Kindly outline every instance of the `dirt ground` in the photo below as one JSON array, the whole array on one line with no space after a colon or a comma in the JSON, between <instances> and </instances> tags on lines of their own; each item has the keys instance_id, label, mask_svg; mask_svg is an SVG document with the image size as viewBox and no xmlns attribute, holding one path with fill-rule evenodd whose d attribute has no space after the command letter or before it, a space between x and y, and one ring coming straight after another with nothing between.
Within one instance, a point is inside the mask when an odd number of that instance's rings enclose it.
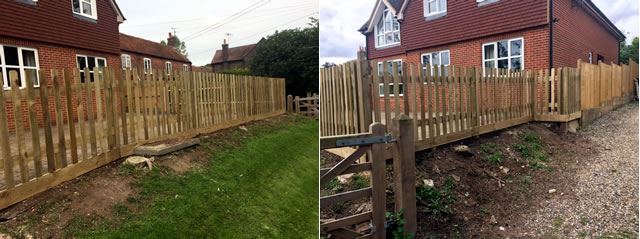
<instances>
[{"instance_id":1,"label":"dirt ground","mask_svg":"<svg viewBox=\"0 0 640 239\"><path fill-rule=\"evenodd\" d=\"M638 104L629 104L608 114L587 127L579 130L577 134L563 134L555 124L531 123L466 140L416 154L418 201L418 232L415 238L638 238ZM367 208L368 202L359 201L340 205L338 214L334 208L322 210L322 217L326 220L352 214ZM388 167L387 183L388 211L393 209L392 167ZM321 156L326 167L339 159L325 152ZM466 153L455 152L454 147L465 144L470 150ZM433 187L425 186L425 179L428 184L433 179Z\"/></svg>"},{"instance_id":2,"label":"dirt ground","mask_svg":"<svg viewBox=\"0 0 640 239\"><path fill-rule=\"evenodd\" d=\"M0 239L10 234L14 238L68 238L67 232L71 230L79 224L74 220L79 217L109 220L117 213L117 207L127 200L135 200L137 193L134 186L136 179L139 175L129 173L121 165L125 159L121 159L32 197L6 209L0 211ZM153 162L154 166L163 166L178 174L183 173L207 163L212 150L223 145L240 145L240 141L236 142L218 140L206 149L196 146L156 158ZM238 134L239 128L249 128L253 125L264 124L284 119L279 117L250 123L243 126L223 130L207 135L203 135L199 137L226 139L229 134ZM128 208L128 210L135 212L140 208Z\"/></svg>"}]
</instances>

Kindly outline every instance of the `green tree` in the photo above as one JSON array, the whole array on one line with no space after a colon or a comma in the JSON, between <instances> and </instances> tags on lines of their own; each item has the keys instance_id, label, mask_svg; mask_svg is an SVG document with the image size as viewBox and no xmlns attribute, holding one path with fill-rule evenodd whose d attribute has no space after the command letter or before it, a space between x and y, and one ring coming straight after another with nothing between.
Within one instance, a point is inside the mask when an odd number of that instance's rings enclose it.
<instances>
[{"instance_id":1,"label":"green tree","mask_svg":"<svg viewBox=\"0 0 640 239\"><path fill-rule=\"evenodd\" d=\"M319 24L318 19L310 18L309 26L305 28L289 29L277 32L265 38L256 48L256 53L250 64L250 70L252 74L260 76L277 77L282 77L286 79L286 90L288 94L300 96L304 96L308 93L318 93L318 77L319 73L318 62L318 58Z\"/></svg>"},{"instance_id":2,"label":"green tree","mask_svg":"<svg viewBox=\"0 0 640 239\"><path fill-rule=\"evenodd\" d=\"M635 37L632 41L631 45L626 45L626 42L621 42L620 45L620 61L623 63L627 64L629 58L633 59L636 62L638 62L639 50L639 38Z\"/></svg>"},{"instance_id":3,"label":"green tree","mask_svg":"<svg viewBox=\"0 0 640 239\"><path fill-rule=\"evenodd\" d=\"M188 54L185 42L181 41L178 36L174 34L175 35L171 35L170 39L175 39L172 41L170 41L172 47L173 47L180 53L186 57L188 57ZM168 44L167 41L163 40L159 44L166 45Z\"/></svg>"}]
</instances>

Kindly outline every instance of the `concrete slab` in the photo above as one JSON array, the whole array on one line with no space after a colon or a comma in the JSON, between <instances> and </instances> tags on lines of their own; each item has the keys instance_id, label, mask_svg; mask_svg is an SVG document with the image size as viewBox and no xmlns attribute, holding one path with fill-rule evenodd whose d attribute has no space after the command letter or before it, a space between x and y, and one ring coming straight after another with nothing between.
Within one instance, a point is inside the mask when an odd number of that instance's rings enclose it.
<instances>
[{"instance_id":1,"label":"concrete slab","mask_svg":"<svg viewBox=\"0 0 640 239\"><path fill-rule=\"evenodd\" d=\"M180 150L197 145L200 143L199 139L194 138L192 139L188 139L175 142L162 143L158 144L140 146L134 149L134 154L141 156L159 156L164 155Z\"/></svg>"}]
</instances>

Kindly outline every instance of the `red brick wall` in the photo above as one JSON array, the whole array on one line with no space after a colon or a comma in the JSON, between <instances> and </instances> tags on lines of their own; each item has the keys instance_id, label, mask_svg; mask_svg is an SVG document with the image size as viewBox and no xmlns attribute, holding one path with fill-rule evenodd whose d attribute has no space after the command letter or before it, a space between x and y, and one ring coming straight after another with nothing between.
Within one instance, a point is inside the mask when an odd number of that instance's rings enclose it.
<instances>
[{"instance_id":1,"label":"red brick wall","mask_svg":"<svg viewBox=\"0 0 640 239\"><path fill-rule=\"evenodd\" d=\"M76 68L76 54L107 58L107 67L117 67L118 70L121 64L119 55L70 48L39 42L22 40L4 37L0 37L0 45L8 45L32 48L37 49L38 55L39 67L43 72L43 76L40 80L42 85L52 85L51 69L59 70L66 69L72 69ZM7 112L7 116L10 130L14 130L15 126L13 107L13 102L9 100L6 104L5 108ZM43 108L39 101L40 100L36 100L35 108L37 113L37 119L39 126L43 126ZM49 98L49 113L51 114L52 124L55 125L55 102L52 94ZM24 116L22 122L28 129L29 122L28 111L26 108L26 101L22 101L22 107ZM66 109L66 97L62 96L61 102L65 109ZM63 109L63 117L65 122L67 121L66 110ZM76 100L72 104L77 105ZM74 115L77 115L74 107ZM59 73L60 77L63 75ZM27 91L25 89L20 91Z\"/></svg>"},{"instance_id":2,"label":"red brick wall","mask_svg":"<svg viewBox=\"0 0 640 239\"><path fill-rule=\"evenodd\" d=\"M375 72L377 62L390 60L403 59L404 63L421 65L421 54L444 50L449 50L451 64L455 66L466 67L474 66L478 67L482 67L482 44L492 42L520 37L524 37L524 65L526 69L543 69L548 67L548 37L548 30L544 27L539 27L531 29L524 30L488 37L480 38L462 42L446 45L409 51L406 55L402 54L375 59L372 59L373 68ZM384 108L384 99L380 98L381 108ZM392 97L391 101L392 109L394 104L394 100ZM403 102L400 102L402 108ZM406 88L407 91L411 89Z\"/></svg>"},{"instance_id":3,"label":"red brick wall","mask_svg":"<svg viewBox=\"0 0 640 239\"><path fill-rule=\"evenodd\" d=\"M559 21L555 23L554 34L554 67L568 66L576 67L578 57L588 63L588 53L593 51L593 63L596 63L597 57L597 53L605 57L604 63L608 63L613 62L618 63L618 41L614 35L609 31L598 21L586 11L586 6L572 6L571 0L554 0L554 15Z\"/></svg>"},{"instance_id":4,"label":"red brick wall","mask_svg":"<svg viewBox=\"0 0 640 239\"><path fill-rule=\"evenodd\" d=\"M547 1L541 0L523 0L501 1L483 6L478 6L475 0L447 0L447 11L446 16L430 20L425 20L423 2L422 0L408 0L408 4L404 14L404 18L400 25L401 37L401 46L384 49L375 49L375 34L371 33L367 35L369 57L374 58L385 57L399 54L403 51L428 48L450 43L468 40L540 26L547 25Z\"/></svg>"}]
</instances>

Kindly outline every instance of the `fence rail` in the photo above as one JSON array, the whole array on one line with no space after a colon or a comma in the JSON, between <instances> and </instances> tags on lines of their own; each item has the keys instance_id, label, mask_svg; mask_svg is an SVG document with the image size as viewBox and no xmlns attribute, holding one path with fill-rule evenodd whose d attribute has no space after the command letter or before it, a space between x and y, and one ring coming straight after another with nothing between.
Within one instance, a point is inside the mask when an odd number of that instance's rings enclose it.
<instances>
[{"instance_id":1,"label":"fence rail","mask_svg":"<svg viewBox=\"0 0 640 239\"><path fill-rule=\"evenodd\" d=\"M185 138L284 113L285 109L284 79L229 75L195 72L180 72L170 76L158 71L146 74L133 70L96 69L50 70L51 77L44 81L45 71L38 72L42 84L38 88L32 86L36 75L28 74L25 89L20 89L16 72L9 72L11 90L0 91L0 147L2 159L0 178L0 208L4 208L28 197L122 157L130 155L135 147L142 144L173 138Z\"/></svg>"}]
</instances>

